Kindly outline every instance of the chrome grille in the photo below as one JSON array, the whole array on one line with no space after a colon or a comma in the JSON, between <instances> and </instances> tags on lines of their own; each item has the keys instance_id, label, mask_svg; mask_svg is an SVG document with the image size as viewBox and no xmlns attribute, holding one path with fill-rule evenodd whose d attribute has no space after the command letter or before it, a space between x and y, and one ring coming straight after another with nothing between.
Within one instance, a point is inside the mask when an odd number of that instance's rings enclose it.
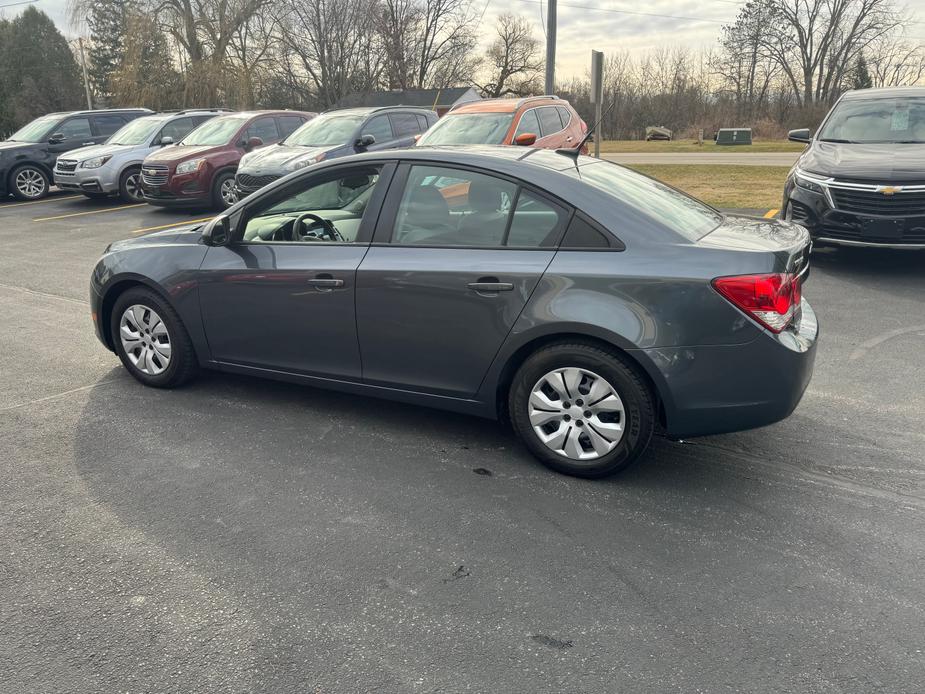
<instances>
[{"instance_id":1,"label":"chrome grille","mask_svg":"<svg viewBox=\"0 0 925 694\"><path fill-rule=\"evenodd\" d=\"M236 181L239 186L245 189L252 190L256 190L265 186L279 179L280 175L268 175L256 176L243 173L236 176Z\"/></svg>"},{"instance_id":2,"label":"chrome grille","mask_svg":"<svg viewBox=\"0 0 925 694\"><path fill-rule=\"evenodd\" d=\"M75 171L77 167L78 162L75 160L64 160L58 159L56 165L56 170L59 172L70 173Z\"/></svg>"},{"instance_id":3,"label":"chrome grille","mask_svg":"<svg viewBox=\"0 0 925 694\"><path fill-rule=\"evenodd\" d=\"M898 191L891 194L869 190L852 189L832 186L830 190L835 208L844 212L893 217L925 216L925 190L916 190L908 192Z\"/></svg>"},{"instance_id":4,"label":"chrome grille","mask_svg":"<svg viewBox=\"0 0 925 694\"><path fill-rule=\"evenodd\" d=\"M164 165L143 165L142 170L142 182L147 185L158 186L166 184L168 179L168 167Z\"/></svg>"}]
</instances>

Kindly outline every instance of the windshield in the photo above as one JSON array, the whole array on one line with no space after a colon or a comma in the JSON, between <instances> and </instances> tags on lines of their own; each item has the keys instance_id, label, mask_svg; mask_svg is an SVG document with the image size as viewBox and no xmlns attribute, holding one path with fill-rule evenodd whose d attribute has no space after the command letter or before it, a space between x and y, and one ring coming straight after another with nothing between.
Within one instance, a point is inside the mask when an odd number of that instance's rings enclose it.
<instances>
[{"instance_id":1,"label":"windshield","mask_svg":"<svg viewBox=\"0 0 925 694\"><path fill-rule=\"evenodd\" d=\"M41 142L47 139L52 133L53 129L62 120L62 116L43 116L32 121L10 136L8 140L23 142Z\"/></svg>"},{"instance_id":2,"label":"windshield","mask_svg":"<svg viewBox=\"0 0 925 694\"><path fill-rule=\"evenodd\" d=\"M865 144L884 143L925 144L925 97L901 97L858 100L852 99L840 101L828 118L818 136L819 141Z\"/></svg>"},{"instance_id":3,"label":"windshield","mask_svg":"<svg viewBox=\"0 0 925 694\"><path fill-rule=\"evenodd\" d=\"M147 143L165 119L161 116L146 116L134 120L124 126L113 134L106 143L108 144L123 145L135 145Z\"/></svg>"},{"instance_id":4,"label":"windshield","mask_svg":"<svg viewBox=\"0 0 925 694\"><path fill-rule=\"evenodd\" d=\"M723 220L722 215L704 204L662 183L610 162L597 162L583 166L579 169L568 169L562 172L573 176L599 189L661 225L692 241L698 240L717 227Z\"/></svg>"},{"instance_id":5,"label":"windshield","mask_svg":"<svg viewBox=\"0 0 925 694\"><path fill-rule=\"evenodd\" d=\"M209 120L194 129L183 138L181 144L196 146L216 146L228 144L232 137L251 117L246 115L229 116L217 117Z\"/></svg>"},{"instance_id":6,"label":"windshield","mask_svg":"<svg viewBox=\"0 0 925 694\"><path fill-rule=\"evenodd\" d=\"M341 145L347 143L365 117L361 115L321 115L311 120L292 133L282 144L289 146L303 146L307 147Z\"/></svg>"},{"instance_id":7,"label":"windshield","mask_svg":"<svg viewBox=\"0 0 925 694\"><path fill-rule=\"evenodd\" d=\"M503 144L513 119L514 113L468 113L454 115L450 114L444 117L420 138L418 145L438 145Z\"/></svg>"}]
</instances>

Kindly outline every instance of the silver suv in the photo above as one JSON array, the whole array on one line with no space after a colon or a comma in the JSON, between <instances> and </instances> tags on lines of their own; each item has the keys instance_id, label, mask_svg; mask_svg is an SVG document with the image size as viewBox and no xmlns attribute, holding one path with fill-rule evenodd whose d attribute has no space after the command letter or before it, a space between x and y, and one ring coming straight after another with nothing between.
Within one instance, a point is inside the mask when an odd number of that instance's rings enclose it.
<instances>
[{"instance_id":1,"label":"silver suv","mask_svg":"<svg viewBox=\"0 0 925 694\"><path fill-rule=\"evenodd\" d=\"M196 109L151 115L135 119L116 132L103 144L72 150L57 159L54 170L54 182L59 189L80 192L91 198L102 198L116 193L128 202L143 202L140 184L140 167L146 156L159 148L178 142L196 126L230 109Z\"/></svg>"}]
</instances>

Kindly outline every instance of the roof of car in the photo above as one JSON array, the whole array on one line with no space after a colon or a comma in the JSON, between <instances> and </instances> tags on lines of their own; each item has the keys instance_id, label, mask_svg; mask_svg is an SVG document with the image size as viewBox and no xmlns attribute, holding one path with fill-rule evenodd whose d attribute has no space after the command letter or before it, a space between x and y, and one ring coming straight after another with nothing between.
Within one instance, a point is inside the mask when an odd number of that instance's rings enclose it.
<instances>
[{"instance_id":1,"label":"roof of car","mask_svg":"<svg viewBox=\"0 0 925 694\"><path fill-rule=\"evenodd\" d=\"M45 115L52 116L91 115L129 113L141 113L152 114L156 112L146 108L115 108L113 109L76 110L72 111L54 112Z\"/></svg>"},{"instance_id":2,"label":"roof of car","mask_svg":"<svg viewBox=\"0 0 925 694\"><path fill-rule=\"evenodd\" d=\"M349 158L368 158L387 159L429 159L449 162L466 163L477 165L480 163L490 168L493 161L522 162L555 171L561 171L576 168L576 159L571 155L567 155L551 149L496 145L460 145L458 146L418 146L410 148L380 151L373 153L354 155ZM602 161L591 157L580 155L577 159L577 165L581 166Z\"/></svg>"},{"instance_id":3,"label":"roof of car","mask_svg":"<svg viewBox=\"0 0 925 694\"><path fill-rule=\"evenodd\" d=\"M415 106L407 106L397 105L395 106L367 107L358 107L336 108L330 109L324 112L325 115L334 114L347 114L364 115L379 112L408 111L425 114L426 113L435 113L431 110L426 108Z\"/></svg>"},{"instance_id":4,"label":"roof of car","mask_svg":"<svg viewBox=\"0 0 925 694\"><path fill-rule=\"evenodd\" d=\"M231 116L245 118L251 118L268 115L301 115L313 117L318 114L311 112L289 110L254 110L252 111L234 111L219 114L219 117L224 117Z\"/></svg>"},{"instance_id":5,"label":"roof of car","mask_svg":"<svg viewBox=\"0 0 925 694\"><path fill-rule=\"evenodd\" d=\"M842 98L846 100L852 100L878 98L913 97L921 97L925 96L925 87L888 87L884 88L876 88L847 91Z\"/></svg>"},{"instance_id":6,"label":"roof of car","mask_svg":"<svg viewBox=\"0 0 925 694\"><path fill-rule=\"evenodd\" d=\"M506 98L488 99L463 103L456 106L450 111L454 114L463 113L511 113L515 112L528 103L537 102L537 104L548 101L551 102L559 101L558 97L549 95L543 95L516 99Z\"/></svg>"}]
</instances>

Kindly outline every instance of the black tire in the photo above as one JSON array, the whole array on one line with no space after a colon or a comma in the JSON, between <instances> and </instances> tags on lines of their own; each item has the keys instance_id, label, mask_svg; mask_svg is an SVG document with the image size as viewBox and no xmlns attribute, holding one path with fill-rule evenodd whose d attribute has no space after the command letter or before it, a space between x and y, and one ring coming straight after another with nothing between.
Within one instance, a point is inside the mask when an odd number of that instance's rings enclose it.
<instances>
[{"instance_id":1,"label":"black tire","mask_svg":"<svg viewBox=\"0 0 925 694\"><path fill-rule=\"evenodd\" d=\"M222 194L222 187L224 183L230 180L233 185L235 176L233 172L228 171L224 171L215 176L212 187L212 203L215 208L221 210L227 209L233 202L226 201Z\"/></svg>"},{"instance_id":2,"label":"black tire","mask_svg":"<svg viewBox=\"0 0 925 694\"><path fill-rule=\"evenodd\" d=\"M529 357L518 370L513 380L508 397L509 415L514 429L530 450L543 464L560 473L587 478L598 478L610 475L626 468L641 456L649 444L655 426L656 416L655 398L646 380L616 352L607 350L595 345L578 342L564 342L546 346ZM539 437L530 422L529 401L533 388L545 374L560 368L577 368L595 373L610 384L622 401L624 410L623 434L614 448L598 458L584 462L572 459L547 447Z\"/></svg>"},{"instance_id":3,"label":"black tire","mask_svg":"<svg viewBox=\"0 0 925 694\"><path fill-rule=\"evenodd\" d=\"M192 343L182 322L171 306L156 293L144 287L134 287L127 290L116 299L110 319L110 332L114 348L125 368L139 381L145 385L160 388L172 388L180 386L195 376L198 370L198 363ZM126 309L133 306L143 306L157 314L166 328L169 336L170 352L169 362L162 372L155 374L146 373L136 366L130 358L120 336L120 323Z\"/></svg>"},{"instance_id":4,"label":"black tire","mask_svg":"<svg viewBox=\"0 0 925 694\"><path fill-rule=\"evenodd\" d=\"M49 194L50 184L49 177L43 169L38 166L30 164L23 164L15 168L10 174L8 184L8 189L16 199L26 201L37 200L45 197ZM26 175L37 180L40 188L35 194L28 194L19 188L17 184L20 175Z\"/></svg>"},{"instance_id":5,"label":"black tire","mask_svg":"<svg viewBox=\"0 0 925 694\"><path fill-rule=\"evenodd\" d=\"M144 202L144 198L140 183L141 170L139 166L128 169L121 174L119 185L119 195L122 200L128 203L140 203Z\"/></svg>"}]
</instances>

